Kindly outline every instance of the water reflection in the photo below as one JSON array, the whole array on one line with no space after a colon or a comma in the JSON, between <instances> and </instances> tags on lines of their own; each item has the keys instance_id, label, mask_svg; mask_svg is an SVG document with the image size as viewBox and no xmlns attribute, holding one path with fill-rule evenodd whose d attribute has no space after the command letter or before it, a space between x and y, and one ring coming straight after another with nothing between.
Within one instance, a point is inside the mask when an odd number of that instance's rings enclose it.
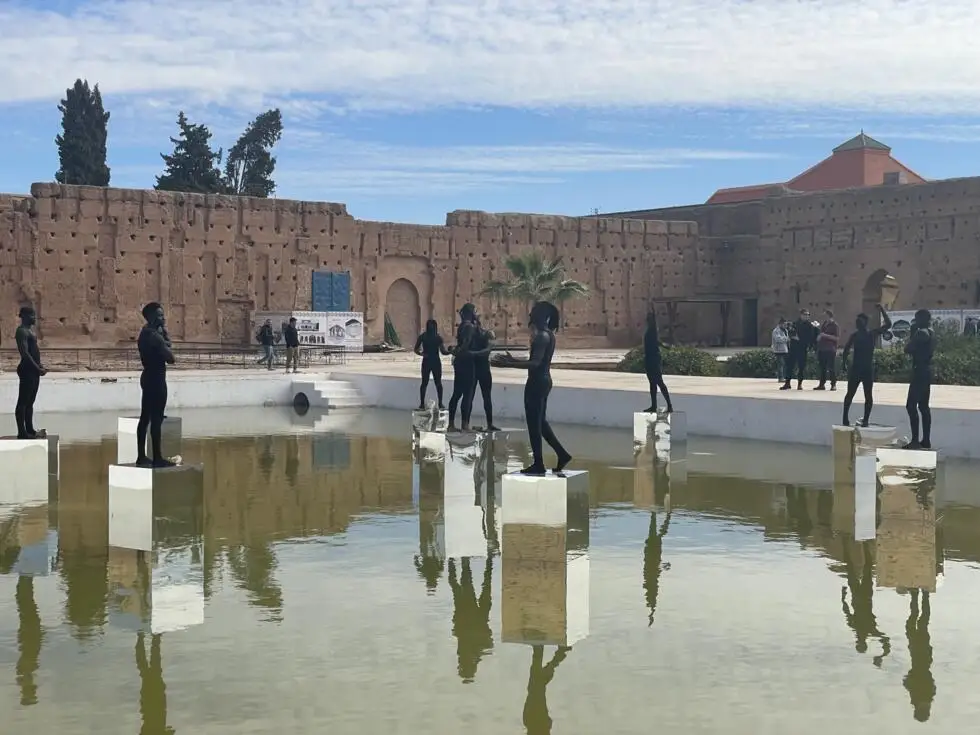
<instances>
[{"instance_id":1,"label":"water reflection","mask_svg":"<svg viewBox=\"0 0 980 735\"><path fill-rule=\"evenodd\" d=\"M954 704L972 692L970 601L980 594L980 575L963 561L980 561L980 508L948 504L929 470L888 461L870 496L858 493L852 466L831 480L829 451L819 456L829 475L822 481L797 458L790 472L765 474L766 447L735 471L700 445L640 448L630 470L628 431L621 452L596 439L574 447L590 477L589 491L508 502L502 478L524 463L525 437L483 444L464 436L427 454L408 437L310 434L183 440L184 461L204 464L199 501L173 491L152 510L151 544L121 544L110 519L107 465L116 458L113 442L64 446L57 498L46 506L6 508L0 529L0 636L9 635L9 674L0 681L0 696L10 694L11 732L37 732L59 717L60 732L88 732L110 719L128 732L161 733L206 728L209 722L236 729L388 731L420 732L464 726L475 734L528 731L595 732L611 716L610 732L639 732L648 722L650 688L664 694L657 706L665 728L717 711L739 731L761 730L770 717L786 719L810 705L819 712L798 725L804 735L859 727L900 732L922 720L938 731L965 731L967 719ZM741 703L690 706L689 677L712 674L701 668L709 646L734 661L724 681ZM402 694L412 680L433 681L443 705ZM62 682L83 685L88 667L106 680L72 700ZM827 688L868 690L870 705L823 693ZM56 544L57 554L36 566L23 548ZM749 586L757 606L728 605L728 596ZM928 627L935 594L942 594L943 626ZM215 667L239 667L233 681L212 679ZM943 699L937 700L933 656L942 668ZM326 686L335 693L328 709L317 702ZM821 656L800 656L802 646L821 645ZM612 706L624 696L639 702L635 707ZM950 567L949 591L942 585L944 564ZM206 704L193 693L210 686ZM130 684L128 696L107 693ZM229 653L245 646L245 661Z\"/></svg>"}]
</instances>

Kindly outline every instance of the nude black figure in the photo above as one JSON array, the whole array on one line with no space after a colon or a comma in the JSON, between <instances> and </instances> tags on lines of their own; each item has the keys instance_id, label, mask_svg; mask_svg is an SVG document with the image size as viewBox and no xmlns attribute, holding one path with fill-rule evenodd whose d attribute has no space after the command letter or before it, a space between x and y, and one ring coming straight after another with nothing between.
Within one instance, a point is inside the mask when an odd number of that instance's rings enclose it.
<instances>
[{"instance_id":1,"label":"nude black figure","mask_svg":"<svg viewBox=\"0 0 980 735\"><path fill-rule=\"evenodd\" d=\"M486 419L486 432L500 431L494 424L493 419L492 390L492 377L490 359L492 348L493 332L484 329L478 316L474 314L474 324L476 329L471 350L474 360L474 376L475 380L473 388L474 394L478 386L480 390Z\"/></svg>"},{"instance_id":2,"label":"nude black figure","mask_svg":"<svg viewBox=\"0 0 980 735\"><path fill-rule=\"evenodd\" d=\"M35 309L28 307L21 307L19 314L21 322L16 331L15 339L20 357L20 361L16 370L19 380L18 397L15 409L15 416L18 439L36 439L42 432L36 431L33 422L33 411L40 384L40 380L47 372L42 363L35 329L36 319Z\"/></svg>"},{"instance_id":3,"label":"nude black figure","mask_svg":"<svg viewBox=\"0 0 980 735\"><path fill-rule=\"evenodd\" d=\"M930 402L932 378L932 361L935 344L935 335L931 325L931 314L928 310L920 309L915 313L908 342L905 347L905 352L912 357L912 373L908 390L906 407L910 422L911 440L904 448L909 449L931 449L931 413ZM921 416L921 439L920 436L920 414Z\"/></svg>"},{"instance_id":4,"label":"nude black figure","mask_svg":"<svg viewBox=\"0 0 980 735\"><path fill-rule=\"evenodd\" d=\"M847 391L844 399L843 412L843 426L849 426L849 411L858 387L863 385L864 399L864 413L861 426L868 427L873 406L874 366L874 351L878 338L892 327L892 322L880 303L878 307L881 318L881 326L874 329L868 329L869 319L866 314L859 314L856 319L856 331L851 334L844 347L842 359L842 366L847 375ZM853 362L849 364L849 358L852 348L854 353Z\"/></svg>"},{"instance_id":5,"label":"nude black figure","mask_svg":"<svg viewBox=\"0 0 980 735\"><path fill-rule=\"evenodd\" d=\"M420 398L419 409L423 410L425 406L425 398L430 378L434 382L436 389L439 409L444 409L443 398L442 371L441 356L451 354L438 331L437 322L433 319L428 319L424 332L418 336L414 351L418 355L422 356L421 371Z\"/></svg>"},{"instance_id":6,"label":"nude black figure","mask_svg":"<svg viewBox=\"0 0 980 735\"><path fill-rule=\"evenodd\" d=\"M141 411L137 429L137 465L160 468L171 467L175 464L164 457L162 451L162 426L165 416L167 398L166 365L176 363L166 331L164 313L160 304L153 302L144 306L142 313L146 322L138 337L138 347L143 368L140 380L142 392ZM148 458L146 452L146 440L148 427L152 446L152 459Z\"/></svg>"},{"instance_id":7,"label":"nude black figure","mask_svg":"<svg viewBox=\"0 0 980 735\"><path fill-rule=\"evenodd\" d=\"M664 382L661 349L655 312L651 311L647 318L647 327L644 336L644 365L649 384L649 388L651 399L651 404L646 413L656 413L658 404L657 397L658 388L662 392L667 405L667 412L672 414L673 410L669 392Z\"/></svg>"},{"instance_id":8,"label":"nude black figure","mask_svg":"<svg viewBox=\"0 0 980 735\"><path fill-rule=\"evenodd\" d=\"M558 326L559 317L557 307L547 302L537 302L530 312L530 324L533 336L528 360L519 360L509 355L502 356L500 362L503 366L526 369L528 373L524 394L525 415L533 457L532 465L522 470L523 475L545 475L546 471L543 459L542 439L558 454L555 472L561 472L573 458L560 443L547 421L547 405L552 386L550 368L556 346L555 330Z\"/></svg>"},{"instance_id":9,"label":"nude black figure","mask_svg":"<svg viewBox=\"0 0 980 735\"><path fill-rule=\"evenodd\" d=\"M475 380L475 362L472 353L472 345L476 332L475 321L476 317L475 306L467 302L459 312L461 320L457 329L456 344L453 349L453 366L454 370L453 391L448 407L449 415L449 431L456 431L455 418L457 407L461 408L461 431L469 431Z\"/></svg>"}]
</instances>

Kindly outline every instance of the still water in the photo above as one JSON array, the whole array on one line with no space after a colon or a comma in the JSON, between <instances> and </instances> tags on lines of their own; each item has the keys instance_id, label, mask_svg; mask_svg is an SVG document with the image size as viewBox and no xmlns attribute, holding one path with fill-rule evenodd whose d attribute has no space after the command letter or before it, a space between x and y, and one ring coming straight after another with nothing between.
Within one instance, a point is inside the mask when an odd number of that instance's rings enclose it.
<instances>
[{"instance_id":1,"label":"still water","mask_svg":"<svg viewBox=\"0 0 980 735\"><path fill-rule=\"evenodd\" d=\"M184 414L183 460L204 465L202 509L175 509L151 556L108 547L108 465L115 461L114 417L64 418L60 478L46 507L0 509L0 733L470 733L763 733L968 732L980 715L977 606L980 601L980 501L976 465L947 463L935 523L922 514L881 520L876 540L854 541L852 505L835 501L830 450L691 438L684 452L658 471L638 478L630 433L565 427L560 434L590 476L584 526L559 540L584 567L545 550L546 561L508 562L500 508L486 498L486 472L416 468L407 415L377 412L354 418L293 417L271 408L246 415L232 411ZM166 587L168 577L200 591L176 602L158 591L139 599L125 595L143 579ZM477 515L439 500L444 479L466 486ZM523 437L515 437L495 469L524 462ZM522 630L514 614L526 621L559 597L533 630ZM461 522L482 534L475 540L452 526Z\"/></svg>"}]
</instances>

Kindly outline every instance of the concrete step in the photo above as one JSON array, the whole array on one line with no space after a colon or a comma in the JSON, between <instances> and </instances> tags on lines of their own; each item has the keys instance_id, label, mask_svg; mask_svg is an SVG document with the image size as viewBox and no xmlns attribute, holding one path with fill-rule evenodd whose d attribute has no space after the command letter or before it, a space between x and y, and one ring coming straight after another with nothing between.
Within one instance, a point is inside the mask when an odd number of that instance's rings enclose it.
<instances>
[{"instance_id":1,"label":"concrete step","mask_svg":"<svg viewBox=\"0 0 980 735\"><path fill-rule=\"evenodd\" d=\"M327 380L294 380L292 384L292 392L294 400L297 395L301 393L305 394L311 407L332 409L333 408L355 408L364 406L363 396L349 383L345 381Z\"/></svg>"}]
</instances>

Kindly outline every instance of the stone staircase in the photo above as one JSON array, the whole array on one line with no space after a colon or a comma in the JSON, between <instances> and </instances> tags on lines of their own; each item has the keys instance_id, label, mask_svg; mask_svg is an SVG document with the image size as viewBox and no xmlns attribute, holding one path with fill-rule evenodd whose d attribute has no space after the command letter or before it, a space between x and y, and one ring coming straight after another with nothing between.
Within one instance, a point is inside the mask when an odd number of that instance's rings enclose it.
<instances>
[{"instance_id":1,"label":"stone staircase","mask_svg":"<svg viewBox=\"0 0 980 735\"><path fill-rule=\"evenodd\" d=\"M363 398L353 385L345 381L325 379L297 380L292 381L292 393L294 405L297 398L300 394L305 395L311 408L335 409L357 408L365 406Z\"/></svg>"}]
</instances>

